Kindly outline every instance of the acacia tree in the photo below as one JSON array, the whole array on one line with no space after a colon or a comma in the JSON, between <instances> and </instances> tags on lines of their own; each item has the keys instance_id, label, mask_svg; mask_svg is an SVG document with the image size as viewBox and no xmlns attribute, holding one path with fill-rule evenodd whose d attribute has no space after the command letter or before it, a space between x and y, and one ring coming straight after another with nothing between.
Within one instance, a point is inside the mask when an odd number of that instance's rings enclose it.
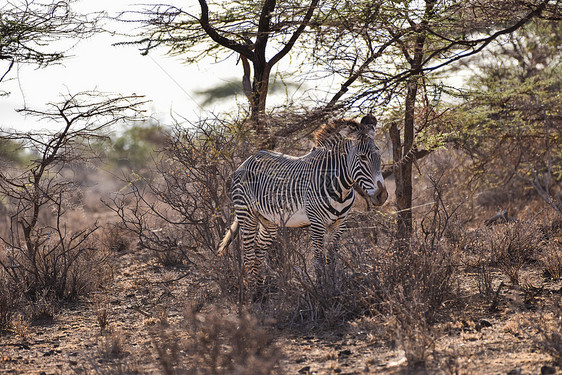
<instances>
[{"instance_id":1,"label":"acacia tree","mask_svg":"<svg viewBox=\"0 0 562 375\"><path fill-rule=\"evenodd\" d=\"M0 62L5 63L0 69L0 82L6 78L16 63L30 64L42 67L58 62L64 58L69 46L61 46L61 39L73 44L97 31L98 15L90 17L76 13L72 9L73 0L30 1L18 0L10 0L0 7ZM57 47L52 47L55 42Z\"/></svg>"},{"instance_id":2,"label":"acacia tree","mask_svg":"<svg viewBox=\"0 0 562 375\"><path fill-rule=\"evenodd\" d=\"M32 299L44 293L56 298L73 298L85 291L94 278L86 272L99 265L84 263L91 256L98 256L92 250L88 239L99 227L96 222L86 228L75 228L65 214L73 208L73 198L79 189L76 181L65 177L65 173L71 166L88 161L95 155L92 149L93 144L104 138L109 126L118 122L135 119L142 111L140 107L144 102L137 96L110 96L94 92L86 92L72 95L66 95L61 103L53 103L45 110L22 109L25 114L35 116L42 120L60 123L60 131L55 133L6 131L0 131L0 140L8 139L19 143L34 156L24 170L3 165L0 171L0 200L6 204L6 220L2 225L0 236L0 270L8 276L14 288L26 293Z\"/></svg>"},{"instance_id":3,"label":"acacia tree","mask_svg":"<svg viewBox=\"0 0 562 375\"><path fill-rule=\"evenodd\" d=\"M140 13L148 19L143 20L145 28L143 35L137 43L143 44L144 53L148 53L152 48L165 45L171 55L181 55L190 63L208 55L221 60L234 52L242 62L244 72L243 79L244 91L250 102L250 121L257 135L266 141L264 145L271 148L275 145L271 142L273 138L269 137L265 118L266 102L273 67L290 52L313 18L319 0L311 0L306 6L297 1L283 2L279 3L275 0L266 0L262 2L244 2L235 4L215 3L199 0L198 15L193 11L173 6L160 5ZM210 5L216 10L211 12Z\"/></svg>"},{"instance_id":4,"label":"acacia tree","mask_svg":"<svg viewBox=\"0 0 562 375\"><path fill-rule=\"evenodd\" d=\"M336 17L324 23L324 31L315 33L317 39L314 60L326 66L328 70L342 77L343 84L327 104L326 108L339 104L349 108L370 108L375 111L382 106L393 109L394 115L385 117L393 120L389 130L393 148L393 170L387 174L394 173L396 180L396 189L399 237L407 239L412 228L412 167L417 159L429 153L416 139L419 132L437 124L440 114L428 98L428 86L439 93L442 89L442 76L437 75L447 66L460 60L480 53L495 40L516 31L538 16L559 19L559 1L546 0L527 2L488 1L484 3L467 1L442 2L437 0L420 1L360 2L349 6L345 2L340 12L331 13ZM326 26L333 31L325 31Z\"/></svg>"}]
</instances>

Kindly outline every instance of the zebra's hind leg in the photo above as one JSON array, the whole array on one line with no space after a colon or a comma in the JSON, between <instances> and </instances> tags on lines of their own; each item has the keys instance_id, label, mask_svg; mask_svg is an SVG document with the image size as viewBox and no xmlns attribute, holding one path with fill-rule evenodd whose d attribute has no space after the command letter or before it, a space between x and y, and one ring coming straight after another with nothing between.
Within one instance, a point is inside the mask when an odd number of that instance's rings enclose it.
<instances>
[{"instance_id":1,"label":"zebra's hind leg","mask_svg":"<svg viewBox=\"0 0 562 375\"><path fill-rule=\"evenodd\" d=\"M256 283L257 289L256 291L261 297L264 292L266 276L266 255L276 236L277 232L277 226L273 223L262 221L258 231L255 253Z\"/></svg>"},{"instance_id":2,"label":"zebra's hind leg","mask_svg":"<svg viewBox=\"0 0 562 375\"><path fill-rule=\"evenodd\" d=\"M240 225L240 235L242 240L243 254L243 261L247 287L248 286L252 290L256 281L256 246L259 223L257 219L253 216L247 215L239 215L238 218Z\"/></svg>"}]
</instances>

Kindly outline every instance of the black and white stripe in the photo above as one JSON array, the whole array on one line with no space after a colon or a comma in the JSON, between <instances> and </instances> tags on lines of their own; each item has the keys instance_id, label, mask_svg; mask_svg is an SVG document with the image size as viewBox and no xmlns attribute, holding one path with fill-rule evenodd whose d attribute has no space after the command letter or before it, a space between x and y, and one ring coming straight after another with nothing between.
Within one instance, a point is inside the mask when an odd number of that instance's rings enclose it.
<instances>
[{"instance_id":1,"label":"black and white stripe","mask_svg":"<svg viewBox=\"0 0 562 375\"><path fill-rule=\"evenodd\" d=\"M360 123L349 121L342 128L320 140L315 148L305 156L297 157L269 151L261 151L247 159L233 174L232 195L237 219L221 244L220 253L231 242L234 228L239 230L242 237L244 252L244 264L251 283L259 281L263 274L265 252L274 240L278 226L294 227L309 226L315 252L315 265L318 272L322 269L324 257L324 237L329 226L335 227L335 232L332 241L336 242L340 237L344 221L354 201L354 187L358 186L375 206L383 204L387 197L386 190L381 172L381 158L380 153L374 142L374 126L369 115ZM327 262L334 255L328 253Z\"/></svg>"}]
</instances>

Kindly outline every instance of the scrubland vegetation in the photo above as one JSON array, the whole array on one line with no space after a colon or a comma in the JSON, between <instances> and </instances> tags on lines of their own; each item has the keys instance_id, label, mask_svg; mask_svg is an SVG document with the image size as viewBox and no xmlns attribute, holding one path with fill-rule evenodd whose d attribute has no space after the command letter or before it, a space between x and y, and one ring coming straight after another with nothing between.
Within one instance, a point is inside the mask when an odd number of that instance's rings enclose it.
<instances>
[{"instance_id":1,"label":"scrubland vegetation","mask_svg":"<svg viewBox=\"0 0 562 375\"><path fill-rule=\"evenodd\" d=\"M562 372L562 157L560 77L560 15L558 2L411 3L413 15L405 15L397 3L318 3L290 9L268 0L261 7L223 9L226 15L209 18L207 3L200 1L201 19L184 21L178 8L158 6L134 15L145 17L137 43L148 53L157 46L167 46L173 56L186 54L189 61L227 49L239 53L244 70L242 89L250 101L249 110L163 125L146 118L144 97L87 92L67 95L41 110L26 108L24 113L58 123L58 132L1 131L0 138L0 373L163 374L481 373L542 374ZM376 210L358 198L338 247L333 277L319 282L314 275L308 230L283 228L269 252L264 294L257 300L246 291L239 239L219 256L217 246L234 218L229 194L231 173L251 154L264 147L299 156L312 147L312 131L328 120L364 112L376 114L389 200ZM269 73L294 48L312 47L313 65L326 74L345 78L340 91L320 106L290 103L266 112ZM22 31L14 54L0 59L44 66L65 56L21 51L39 12L20 19L7 11L1 16L29 23L30 28L0 28L0 32ZM97 31L97 21L51 11L50 32L78 38ZM443 83L459 71L468 76L460 89ZM287 46L265 62L267 41ZM202 40L201 29L213 40L194 53L192 44ZM261 28L248 35L232 31L238 27ZM291 14L298 22L280 21ZM261 20L257 25L236 20Z\"/></svg>"},{"instance_id":2,"label":"scrubland vegetation","mask_svg":"<svg viewBox=\"0 0 562 375\"><path fill-rule=\"evenodd\" d=\"M482 371L507 372L518 368L527 373L557 368L560 354L560 277L562 270L562 228L559 215L532 190L516 181L493 187L485 184L474 192L470 183L471 169L458 173L467 160L459 151L442 149L420 162L421 173L415 185L419 195L414 213L415 227L407 247L397 246L393 201L376 211L368 211L358 202L339 247L335 277L320 286L311 273L311 251L307 229L283 229L269 254L267 291L260 302L245 297L239 245L236 241L225 256L216 256L216 248L231 219L228 192L229 175L245 155L246 136L211 124L194 125L190 128L163 129L148 125L134 128L130 152L148 141L154 152L127 156L132 160L143 157L135 170L122 163L124 147L111 147L124 141L120 137L93 148L105 151L104 159L77 160L66 155L74 146L59 151L55 169L32 185L41 155L27 154L25 163L4 163L2 188L5 193L15 186L31 195L5 195L3 202L0 320L2 324L2 370L15 372L138 373L298 373L436 371L458 373ZM488 226L484 222L506 206L512 211Z\"/></svg>"}]
</instances>

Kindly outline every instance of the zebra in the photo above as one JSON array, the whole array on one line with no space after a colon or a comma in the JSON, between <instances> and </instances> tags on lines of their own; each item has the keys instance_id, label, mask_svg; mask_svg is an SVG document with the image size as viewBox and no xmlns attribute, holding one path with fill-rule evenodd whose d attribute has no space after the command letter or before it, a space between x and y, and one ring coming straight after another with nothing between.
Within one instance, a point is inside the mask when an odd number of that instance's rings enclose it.
<instances>
[{"instance_id":1,"label":"zebra","mask_svg":"<svg viewBox=\"0 0 562 375\"><path fill-rule=\"evenodd\" d=\"M388 196L381 170L381 154L374 140L376 119L368 114L359 123L353 120L338 120L323 126L315 135L316 146L306 155L298 157L271 151L260 151L244 161L234 173L232 179L231 194L235 212L235 219L219 245L218 253L222 255L239 231L242 239L244 268L250 285L262 285L266 251L274 240L279 227L299 227L310 226L310 235L314 250L314 266L317 278L321 277L325 264L333 264L335 246L341 236L345 220L354 201L356 190L374 205L383 205ZM334 229L326 257L324 259L324 238L328 229Z\"/></svg>"}]
</instances>

